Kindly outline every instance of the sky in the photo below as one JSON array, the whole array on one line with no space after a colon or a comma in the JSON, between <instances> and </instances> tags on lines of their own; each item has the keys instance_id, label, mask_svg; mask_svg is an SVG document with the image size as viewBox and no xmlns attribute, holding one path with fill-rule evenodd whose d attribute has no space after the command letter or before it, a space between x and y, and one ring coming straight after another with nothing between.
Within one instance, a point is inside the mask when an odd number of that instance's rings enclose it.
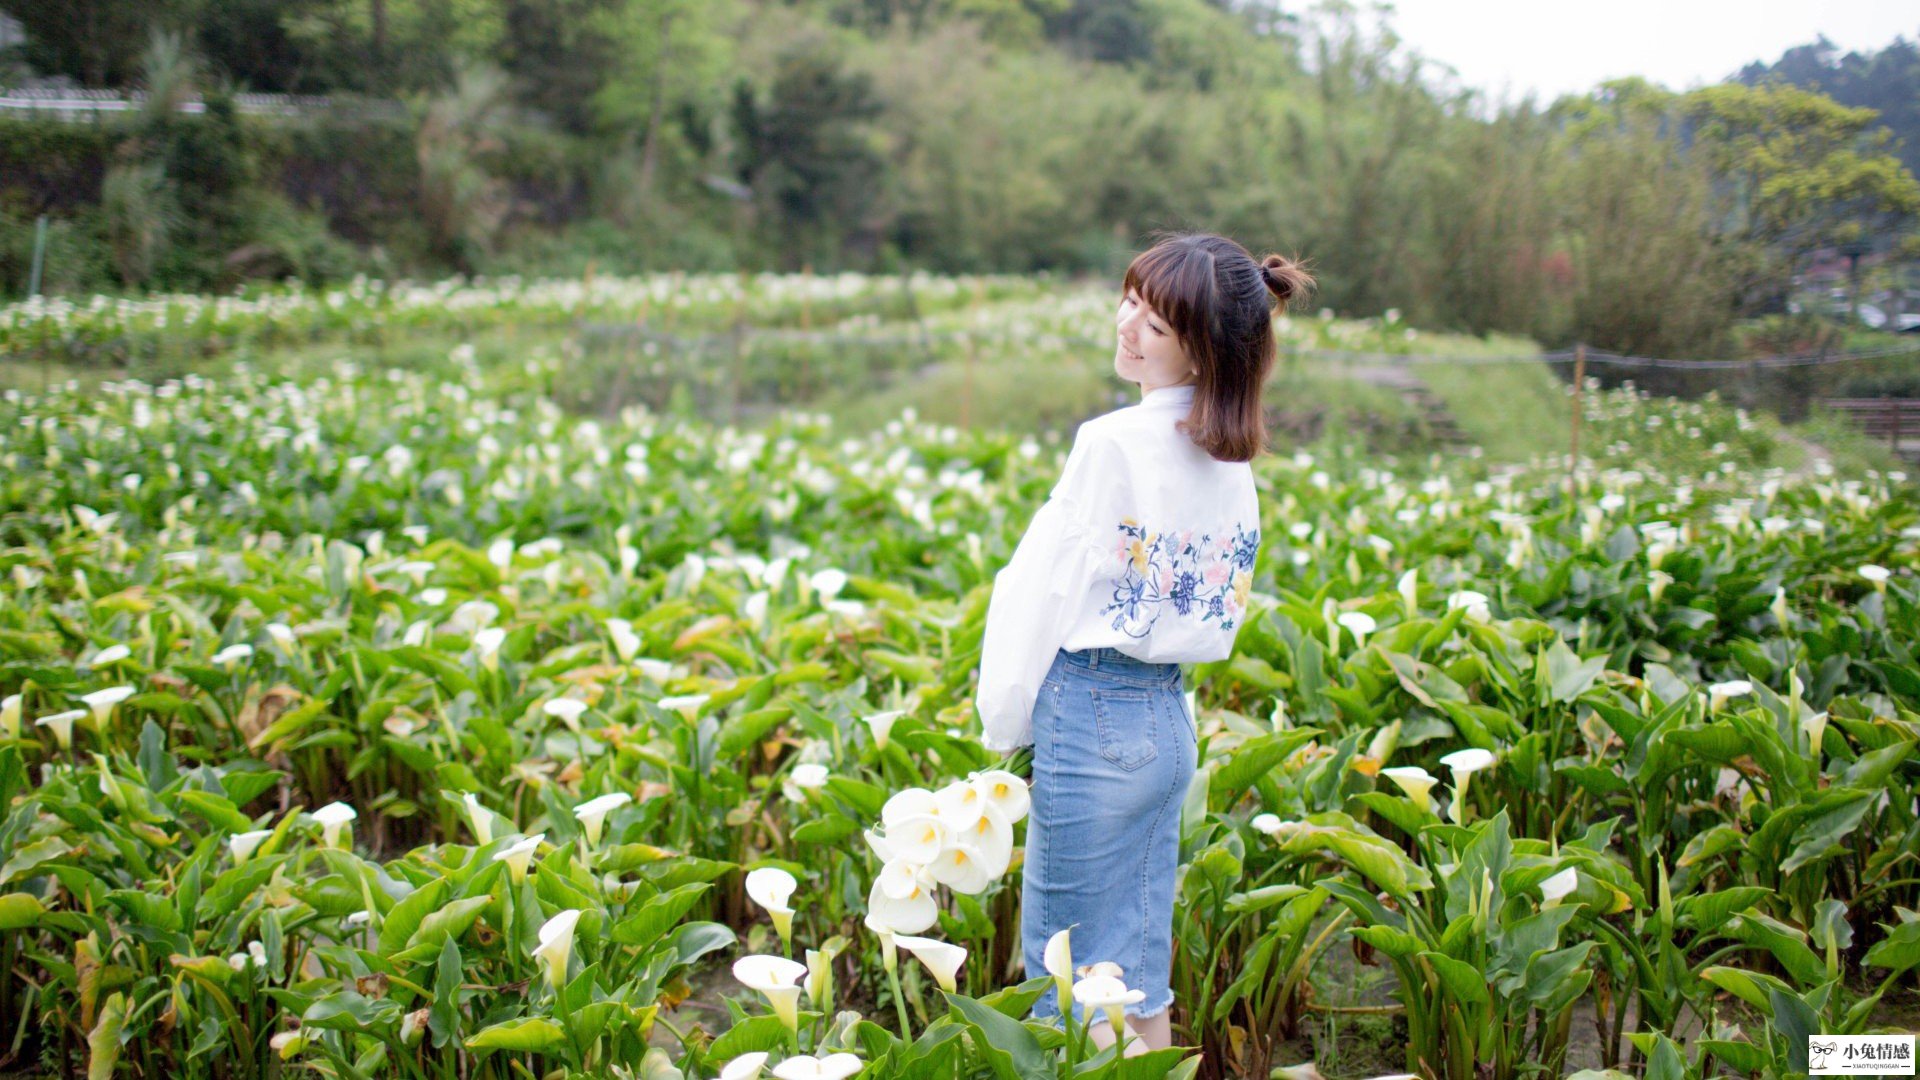
<instances>
[{"instance_id":1,"label":"sky","mask_svg":"<svg viewBox=\"0 0 1920 1080\"><path fill-rule=\"evenodd\" d=\"M1407 49L1455 68L1463 85L1485 91L1485 100L1516 102L1530 89L1542 108L1559 94L1585 92L1606 79L1636 74L1677 91L1721 81L1751 61L1775 62L1787 48L1813 42L1822 33L1844 54L1848 51L1875 51L1901 36L1920 40L1920 5L1908 0L1616 0L1601 4L1566 0L1395 0L1387 20Z\"/></svg>"}]
</instances>

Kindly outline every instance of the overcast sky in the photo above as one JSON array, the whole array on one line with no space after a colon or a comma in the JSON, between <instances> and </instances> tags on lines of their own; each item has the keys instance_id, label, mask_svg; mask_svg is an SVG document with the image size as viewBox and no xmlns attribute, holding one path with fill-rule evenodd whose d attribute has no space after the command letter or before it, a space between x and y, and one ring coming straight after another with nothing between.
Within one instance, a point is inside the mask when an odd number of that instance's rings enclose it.
<instances>
[{"instance_id":1,"label":"overcast sky","mask_svg":"<svg viewBox=\"0 0 1920 1080\"><path fill-rule=\"evenodd\" d=\"M1409 50L1454 67L1463 84L1515 103L1530 89L1542 107L1560 93L1584 92L1605 79L1636 74L1678 91L1723 80L1751 61L1774 62L1788 47L1813 42L1822 33L1841 50L1873 51L1901 36L1920 39L1920 5L1911 0L1622 0L1599 4L1566 0L1396 0L1387 19Z\"/></svg>"}]
</instances>

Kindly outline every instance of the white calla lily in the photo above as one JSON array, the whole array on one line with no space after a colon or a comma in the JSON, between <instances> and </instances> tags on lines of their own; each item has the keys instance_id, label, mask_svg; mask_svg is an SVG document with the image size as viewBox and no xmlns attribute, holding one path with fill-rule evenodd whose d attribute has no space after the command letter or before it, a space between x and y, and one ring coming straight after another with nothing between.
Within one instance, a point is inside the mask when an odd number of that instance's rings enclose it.
<instances>
[{"instance_id":1,"label":"white calla lily","mask_svg":"<svg viewBox=\"0 0 1920 1080\"><path fill-rule=\"evenodd\" d=\"M538 933L538 942L531 954L542 964L550 984L557 993L564 986L578 922L584 913L581 909L567 909L559 912L544 923Z\"/></svg>"},{"instance_id":2,"label":"white calla lily","mask_svg":"<svg viewBox=\"0 0 1920 1080\"><path fill-rule=\"evenodd\" d=\"M868 902L870 923L885 927L892 934L917 934L925 931L937 922L937 909L930 889L916 882L907 895L896 897L888 894L877 880L870 890Z\"/></svg>"},{"instance_id":3,"label":"white calla lily","mask_svg":"<svg viewBox=\"0 0 1920 1080\"><path fill-rule=\"evenodd\" d=\"M95 691L80 696L80 700L91 709L91 724L96 731L104 731L108 719L114 706L127 699L137 692L133 686L122 685Z\"/></svg>"},{"instance_id":4,"label":"white calla lily","mask_svg":"<svg viewBox=\"0 0 1920 1080\"><path fill-rule=\"evenodd\" d=\"M749 872L745 879L745 889L750 898L768 912L785 945L791 949L791 928L794 911L788 903L797 886L797 881L789 871L775 867L762 867Z\"/></svg>"},{"instance_id":5,"label":"white calla lily","mask_svg":"<svg viewBox=\"0 0 1920 1080\"><path fill-rule=\"evenodd\" d=\"M995 808L1010 825L1025 819L1029 812L1031 801L1030 786L1026 781L1006 770L994 769L980 772L971 781L987 804Z\"/></svg>"},{"instance_id":6,"label":"white calla lily","mask_svg":"<svg viewBox=\"0 0 1920 1080\"><path fill-rule=\"evenodd\" d=\"M761 954L744 956L735 962L732 969L735 978L743 984L763 994L778 1017L792 1031L797 1031L797 1007L801 989L797 982L808 974L805 966L784 957Z\"/></svg>"},{"instance_id":7,"label":"white calla lily","mask_svg":"<svg viewBox=\"0 0 1920 1080\"><path fill-rule=\"evenodd\" d=\"M588 704L577 699L561 697L548 700L542 707L543 713L561 720L576 735L580 733L579 719L588 709Z\"/></svg>"},{"instance_id":8,"label":"white calla lily","mask_svg":"<svg viewBox=\"0 0 1920 1080\"><path fill-rule=\"evenodd\" d=\"M241 865L248 861L258 849L274 833L270 828L243 832L232 835L227 839L230 852L236 866Z\"/></svg>"},{"instance_id":9,"label":"white calla lily","mask_svg":"<svg viewBox=\"0 0 1920 1080\"><path fill-rule=\"evenodd\" d=\"M862 1060L850 1052L835 1052L823 1058L802 1054L789 1057L773 1067L772 1075L780 1080L843 1080L856 1074L865 1066Z\"/></svg>"},{"instance_id":10,"label":"white calla lily","mask_svg":"<svg viewBox=\"0 0 1920 1080\"><path fill-rule=\"evenodd\" d=\"M35 726L43 726L49 728L54 734L58 747L65 749L72 746L72 732L75 721L89 716L86 710L68 710L39 717L34 722Z\"/></svg>"},{"instance_id":11,"label":"white calla lily","mask_svg":"<svg viewBox=\"0 0 1920 1080\"><path fill-rule=\"evenodd\" d=\"M876 746L883 751L889 743L891 730L897 720L908 713L906 709L894 709L867 715L863 719L872 733Z\"/></svg>"},{"instance_id":12,"label":"white calla lily","mask_svg":"<svg viewBox=\"0 0 1920 1080\"><path fill-rule=\"evenodd\" d=\"M493 860L507 864L510 879L515 886L524 882L529 869L532 858L546 838L543 832L520 840L493 855Z\"/></svg>"},{"instance_id":13,"label":"white calla lily","mask_svg":"<svg viewBox=\"0 0 1920 1080\"><path fill-rule=\"evenodd\" d=\"M957 992L957 973L964 964L969 952L963 947L929 938L907 935L895 935L895 944L910 951L933 975L940 986L949 993Z\"/></svg>"},{"instance_id":14,"label":"white calla lily","mask_svg":"<svg viewBox=\"0 0 1920 1080\"><path fill-rule=\"evenodd\" d=\"M589 848L598 845L606 817L614 810L632 801L632 796L624 792L615 792L589 800L575 807L573 813L583 826Z\"/></svg>"},{"instance_id":15,"label":"white calla lily","mask_svg":"<svg viewBox=\"0 0 1920 1080\"><path fill-rule=\"evenodd\" d=\"M493 837L491 811L481 805L476 794L470 792L464 794L462 800L472 829L479 845L483 846L490 843Z\"/></svg>"},{"instance_id":16,"label":"white calla lily","mask_svg":"<svg viewBox=\"0 0 1920 1080\"><path fill-rule=\"evenodd\" d=\"M1423 768L1414 765L1381 769L1379 774L1391 780L1423 811L1431 812L1432 806L1431 790L1439 781Z\"/></svg>"},{"instance_id":17,"label":"white calla lily","mask_svg":"<svg viewBox=\"0 0 1920 1080\"><path fill-rule=\"evenodd\" d=\"M719 1080L757 1080L762 1074L766 1061L769 1056L768 1052L757 1051L739 1055L733 1058L722 1068Z\"/></svg>"},{"instance_id":18,"label":"white calla lily","mask_svg":"<svg viewBox=\"0 0 1920 1080\"><path fill-rule=\"evenodd\" d=\"M343 802L335 801L311 813L312 818L322 826L324 845L330 848L334 847L351 846L351 822L357 818L357 813L354 808ZM348 845L342 845L339 841L343 832L347 835Z\"/></svg>"},{"instance_id":19,"label":"white calla lily","mask_svg":"<svg viewBox=\"0 0 1920 1080\"><path fill-rule=\"evenodd\" d=\"M1578 874L1575 868L1569 867L1558 872L1540 883L1545 907L1555 906L1576 888L1578 881Z\"/></svg>"},{"instance_id":20,"label":"white calla lily","mask_svg":"<svg viewBox=\"0 0 1920 1080\"><path fill-rule=\"evenodd\" d=\"M1456 824L1465 824L1463 817L1469 809L1466 799L1471 774L1494 765L1496 758L1491 752L1482 748L1467 748L1441 757L1438 762L1450 770L1455 787L1448 809L1448 818Z\"/></svg>"}]
</instances>

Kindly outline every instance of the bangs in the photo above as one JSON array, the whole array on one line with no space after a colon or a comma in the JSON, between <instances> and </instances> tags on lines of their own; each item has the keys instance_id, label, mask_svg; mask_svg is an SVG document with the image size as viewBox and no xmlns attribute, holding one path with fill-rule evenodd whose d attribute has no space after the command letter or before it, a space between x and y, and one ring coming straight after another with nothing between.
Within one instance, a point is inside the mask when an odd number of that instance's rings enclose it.
<instances>
[{"instance_id":1,"label":"bangs","mask_svg":"<svg viewBox=\"0 0 1920 1080\"><path fill-rule=\"evenodd\" d=\"M1133 259L1123 278L1123 294L1129 290L1137 291L1147 304L1166 321L1183 342L1195 343L1210 334L1216 321L1217 288L1213 253L1203 248L1188 248L1183 245L1163 244L1152 248Z\"/></svg>"}]
</instances>

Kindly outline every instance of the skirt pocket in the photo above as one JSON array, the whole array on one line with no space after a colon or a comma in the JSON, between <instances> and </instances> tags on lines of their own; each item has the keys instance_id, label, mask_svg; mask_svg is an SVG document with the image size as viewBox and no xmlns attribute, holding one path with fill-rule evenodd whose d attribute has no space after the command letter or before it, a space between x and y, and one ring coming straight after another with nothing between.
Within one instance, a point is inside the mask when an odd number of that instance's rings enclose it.
<instances>
[{"instance_id":1,"label":"skirt pocket","mask_svg":"<svg viewBox=\"0 0 1920 1080\"><path fill-rule=\"evenodd\" d=\"M1103 686L1090 688L1100 752L1103 758L1123 770L1132 772L1153 761L1159 753L1157 730L1160 720L1159 695L1150 689Z\"/></svg>"}]
</instances>

